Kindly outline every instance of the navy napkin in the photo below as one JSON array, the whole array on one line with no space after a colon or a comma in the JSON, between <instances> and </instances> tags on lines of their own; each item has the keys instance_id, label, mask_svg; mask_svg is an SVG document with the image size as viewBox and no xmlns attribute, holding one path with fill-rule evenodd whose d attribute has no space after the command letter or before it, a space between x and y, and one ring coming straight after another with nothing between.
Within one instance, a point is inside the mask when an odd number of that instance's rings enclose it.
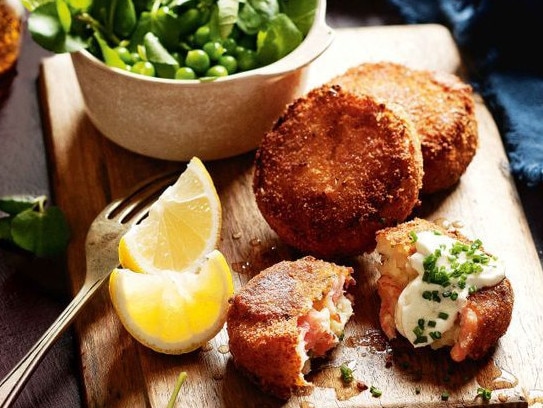
<instances>
[{"instance_id":1,"label":"navy napkin","mask_svg":"<svg viewBox=\"0 0 543 408\"><path fill-rule=\"evenodd\" d=\"M509 160L512 173L516 179L528 186L543 184L543 65L541 41L543 41L543 0L388 0L392 5L396 7L407 23L415 24L432 23L443 24L449 28L459 47L467 67L470 82L478 93L483 97L499 128Z\"/></svg>"}]
</instances>

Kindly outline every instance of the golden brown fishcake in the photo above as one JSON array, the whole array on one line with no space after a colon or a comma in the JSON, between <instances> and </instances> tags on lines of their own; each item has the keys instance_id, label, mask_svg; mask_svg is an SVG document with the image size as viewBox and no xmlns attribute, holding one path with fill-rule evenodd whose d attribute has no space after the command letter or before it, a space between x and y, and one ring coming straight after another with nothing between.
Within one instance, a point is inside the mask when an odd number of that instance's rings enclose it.
<instances>
[{"instance_id":1,"label":"golden brown fishcake","mask_svg":"<svg viewBox=\"0 0 543 408\"><path fill-rule=\"evenodd\" d=\"M453 360L462 361L468 357L472 359L479 359L485 356L490 350L505 333L511 321L514 299L514 294L509 280L505 278L494 286L485 287L468 296L466 305L462 309L456 323L457 328L450 353ZM380 269L381 275L377 283L379 295L381 299L380 318L381 327L389 339L396 338L395 310L399 297L406 285L417 276L417 272L408 266L408 257L416 252L415 244L412 237L412 232L433 231L448 235L457 240L469 245L473 242L455 230L447 230L436 224L420 218L416 218L399 226L387 228L377 232L377 251L383 260Z\"/></svg>"},{"instance_id":2,"label":"golden brown fishcake","mask_svg":"<svg viewBox=\"0 0 543 408\"><path fill-rule=\"evenodd\" d=\"M421 137L424 169L422 193L431 193L449 188L458 182L475 155L478 143L478 132L472 87L464 82L456 75L443 72L413 69L401 64L389 62L365 63L348 70L343 74L332 79L329 84L338 84L346 90L364 94L370 94L382 99L400 104L410 114Z\"/></svg>"},{"instance_id":3,"label":"golden brown fishcake","mask_svg":"<svg viewBox=\"0 0 543 408\"><path fill-rule=\"evenodd\" d=\"M353 284L352 269L309 257L305 257L295 261L283 261L268 268L251 279L234 297L229 308L226 325L229 337L229 348L236 366L265 391L285 400L293 394L302 394L310 390L312 385L304 379L303 372L308 358L307 354L311 341L311 335L324 338L331 332L319 333L304 332L303 324L315 309L324 307L325 300L329 297L338 303L337 309L328 307L334 320L341 319L337 314L341 312L341 299L345 299L342 293L348 286ZM339 341L338 335L333 334L327 339L326 350L335 347ZM352 313L352 309L342 317L344 325Z\"/></svg>"},{"instance_id":4,"label":"golden brown fishcake","mask_svg":"<svg viewBox=\"0 0 543 408\"><path fill-rule=\"evenodd\" d=\"M322 258L356 255L372 249L375 244L375 232L380 229L404 221L419 202L418 197L423 175L420 142L412 123L401 109L380 103L374 97L344 92L339 86L321 86L293 102L264 137L256 155L253 188L258 208L268 223L283 241L303 252Z\"/></svg>"}]
</instances>

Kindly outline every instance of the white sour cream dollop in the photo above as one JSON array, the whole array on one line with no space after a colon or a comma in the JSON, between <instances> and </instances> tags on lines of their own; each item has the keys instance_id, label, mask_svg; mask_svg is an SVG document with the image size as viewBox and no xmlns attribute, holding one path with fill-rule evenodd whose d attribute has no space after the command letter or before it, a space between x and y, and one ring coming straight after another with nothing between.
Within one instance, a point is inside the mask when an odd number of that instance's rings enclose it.
<instances>
[{"instance_id":1,"label":"white sour cream dollop","mask_svg":"<svg viewBox=\"0 0 543 408\"><path fill-rule=\"evenodd\" d=\"M414 234L416 251L408 260L412 268L418 272L418 276L407 285L399 297L395 313L395 321L398 331L416 347L426 346L441 338L443 334L452 328L459 313L466 303L469 294L482 288L496 285L505 278L505 267L497 258L487 255L478 249L481 241L475 241L472 246L464 244L449 236L432 231L425 231Z\"/></svg>"}]
</instances>

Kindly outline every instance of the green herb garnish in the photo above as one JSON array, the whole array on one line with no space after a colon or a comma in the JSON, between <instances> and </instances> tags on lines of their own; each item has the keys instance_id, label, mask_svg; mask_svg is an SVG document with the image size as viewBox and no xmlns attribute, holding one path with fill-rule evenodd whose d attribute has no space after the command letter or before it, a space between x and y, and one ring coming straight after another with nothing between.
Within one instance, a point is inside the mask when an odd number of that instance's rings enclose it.
<instances>
[{"instance_id":1,"label":"green herb garnish","mask_svg":"<svg viewBox=\"0 0 543 408\"><path fill-rule=\"evenodd\" d=\"M481 387L480 386L477 390L477 395L481 397L484 401L489 401L491 398L492 391L489 389Z\"/></svg>"},{"instance_id":2,"label":"green herb garnish","mask_svg":"<svg viewBox=\"0 0 543 408\"><path fill-rule=\"evenodd\" d=\"M58 255L64 252L68 244L70 234L68 224L62 211L56 206L46 207L47 196L24 196L8 196L0 198L0 210L8 215L0 218L0 240L11 244L19 248L34 254L39 257L50 257Z\"/></svg>"},{"instance_id":3,"label":"green herb garnish","mask_svg":"<svg viewBox=\"0 0 543 408\"><path fill-rule=\"evenodd\" d=\"M370 392L372 395L372 396L377 398L381 396L382 396L382 391L374 386L372 385L370 388Z\"/></svg>"},{"instance_id":4,"label":"green herb garnish","mask_svg":"<svg viewBox=\"0 0 543 408\"><path fill-rule=\"evenodd\" d=\"M441 396L441 400L443 401L447 401L449 399L450 395L448 391L443 391L445 392L442 392Z\"/></svg>"},{"instance_id":5,"label":"green herb garnish","mask_svg":"<svg viewBox=\"0 0 543 408\"><path fill-rule=\"evenodd\" d=\"M353 373L351 368L349 368L346 364L342 364L340 367L341 377L343 382L347 383L351 383L354 379Z\"/></svg>"},{"instance_id":6,"label":"green herb garnish","mask_svg":"<svg viewBox=\"0 0 543 408\"><path fill-rule=\"evenodd\" d=\"M28 27L34 41L44 48L55 53L73 52L86 49L109 66L139 74L174 79L185 79L200 78L204 80L260 67L281 59L300 45L312 26L318 5L318 0L82 0L23 0L23 4L29 11ZM195 50L202 51L201 58L187 60L187 54ZM223 62L221 56L233 57L237 63ZM219 65L225 69L211 69ZM191 70L192 77L187 72L187 68Z\"/></svg>"}]
</instances>

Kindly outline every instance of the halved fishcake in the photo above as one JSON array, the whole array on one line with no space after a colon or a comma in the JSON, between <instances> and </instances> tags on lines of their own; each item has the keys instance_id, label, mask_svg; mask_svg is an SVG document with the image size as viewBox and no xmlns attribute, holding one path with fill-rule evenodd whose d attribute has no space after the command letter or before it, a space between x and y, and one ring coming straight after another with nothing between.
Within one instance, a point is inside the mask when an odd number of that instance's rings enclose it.
<instances>
[{"instance_id":1,"label":"halved fishcake","mask_svg":"<svg viewBox=\"0 0 543 408\"><path fill-rule=\"evenodd\" d=\"M511 321L514 298L512 287L505 275L505 269L500 260L484 251L479 240L471 241L457 232L447 230L431 222L418 218L397 226L384 229L377 233L377 245L375 251L382 261L378 266L381 275L377 282L379 295L381 299L380 316L381 327L389 339L395 338L398 332L405 337L416 347L430 346L436 348L452 346L450 353L453 360L461 361L467 358L477 359L483 357L506 331Z\"/></svg>"},{"instance_id":2,"label":"halved fishcake","mask_svg":"<svg viewBox=\"0 0 543 408\"><path fill-rule=\"evenodd\" d=\"M355 283L352 277L352 268L337 265L308 256L295 261L283 261L264 270L250 280L232 300L227 319L227 329L229 337L229 346L235 365L265 391L285 400L293 394L299 394L310 389L312 385L303 376L310 371L310 358L324 356L340 342L345 325L353 313L352 304L346 292L347 288Z\"/></svg>"}]
</instances>

